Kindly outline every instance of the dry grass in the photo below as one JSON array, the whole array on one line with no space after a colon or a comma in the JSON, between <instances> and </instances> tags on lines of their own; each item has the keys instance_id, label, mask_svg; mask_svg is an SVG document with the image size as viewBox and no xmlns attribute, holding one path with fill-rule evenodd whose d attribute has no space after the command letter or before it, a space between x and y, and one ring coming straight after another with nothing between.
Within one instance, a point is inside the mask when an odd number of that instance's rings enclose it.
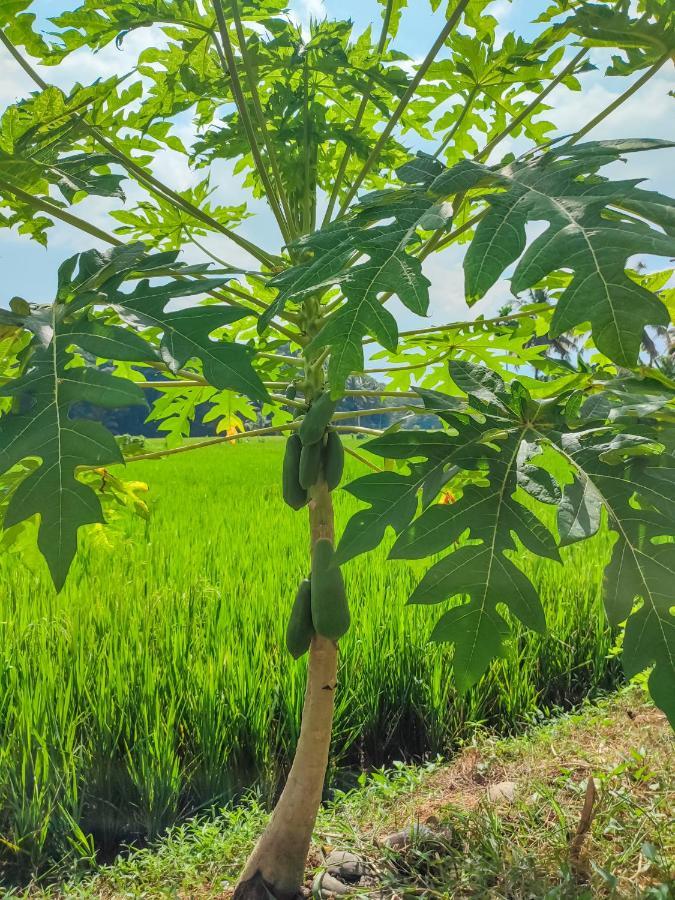
<instances>
[{"instance_id":1,"label":"dry grass","mask_svg":"<svg viewBox=\"0 0 675 900\"><path fill-rule=\"evenodd\" d=\"M382 853L377 848L385 835L414 824L428 825L440 835L430 843L422 841L399 858L385 853L390 865L385 879L391 894L420 894L431 897L476 897L509 898L532 897L671 897L675 888L675 774L673 770L673 735L663 715L648 703L639 690L632 689L597 707L561 719L518 739L497 740L486 737L465 749L448 765L438 767L403 795L378 807L374 816L351 819L352 845L382 868ZM508 783L514 790L514 799L490 800L496 786Z\"/></svg>"},{"instance_id":2,"label":"dry grass","mask_svg":"<svg viewBox=\"0 0 675 900\"><path fill-rule=\"evenodd\" d=\"M567 717L522 739L486 740L463 751L451 764L440 769L426 780L417 797L412 802L418 820L425 821L451 806L467 811L473 810L486 799L489 786L508 781L517 783L520 796L534 783L554 784L562 777L580 782L589 777L599 777L636 762L635 752L646 754L650 768L664 773L672 763L673 739L664 715L634 692L626 692L612 702L611 706ZM634 781L636 794L650 789L642 778ZM397 819L412 811L397 809Z\"/></svg>"}]
</instances>

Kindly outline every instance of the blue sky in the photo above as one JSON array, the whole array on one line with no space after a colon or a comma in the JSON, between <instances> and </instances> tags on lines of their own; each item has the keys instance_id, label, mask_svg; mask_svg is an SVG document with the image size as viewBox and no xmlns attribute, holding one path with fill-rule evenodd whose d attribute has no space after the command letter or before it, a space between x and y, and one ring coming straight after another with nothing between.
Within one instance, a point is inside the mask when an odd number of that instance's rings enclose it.
<instances>
[{"instance_id":1,"label":"blue sky","mask_svg":"<svg viewBox=\"0 0 675 900\"><path fill-rule=\"evenodd\" d=\"M46 250L11 231L0 229L0 304L5 305L13 294L43 302L52 298L57 266L63 258L96 244L93 240L65 225L57 225L50 233L50 247ZM669 91L673 86L672 70L664 70L592 134L593 138L642 136L675 138ZM429 260L424 269L432 281L431 321L446 321L481 313L490 314L509 297L508 283L502 282L470 312L463 301L462 249L453 248ZM153 42L152 30L142 29L127 37L123 51L110 47L97 54L79 50L58 67L41 70L45 79L67 89L76 79L85 82L126 69L133 54ZM557 113L546 116L556 122L561 133L573 132L626 87L630 80L603 77L601 70L584 76L582 95L559 89L551 96ZM396 45L414 58L422 58L439 29L445 3L437 14L431 14L428 0L410 0ZM291 8L304 23L312 16L329 15L352 18L359 32L371 22L378 27L381 7L373 0L293 0ZM634 157L620 170L621 177L649 177L648 187L673 193L672 156L663 151ZM537 29L530 23L547 4L541 0L495 1L488 10L497 18L501 33L511 30L527 36ZM14 61L0 50L0 108L29 92L33 86ZM205 173L192 173L178 154L166 153L159 162L160 177L176 189L187 187ZM256 204L254 217L247 222L244 230L257 241L276 247L275 227L264 206ZM237 179L224 166L215 173L219 181L218 200L227 203L240 202L245 196ZM82 202L75 212L109 228L106 211L111 205L98 198ZM75 5L74 0L38 0L33 8L41 17ZM213 239L211 249L233 261L245 264L249 261L237 249L222 245L225 239ZM128 207L140 195L132 185L128 192ZM191 130L189 121L179 127ZM406 312L403 323L411 320Z\"/></svg>"}]
</instances>

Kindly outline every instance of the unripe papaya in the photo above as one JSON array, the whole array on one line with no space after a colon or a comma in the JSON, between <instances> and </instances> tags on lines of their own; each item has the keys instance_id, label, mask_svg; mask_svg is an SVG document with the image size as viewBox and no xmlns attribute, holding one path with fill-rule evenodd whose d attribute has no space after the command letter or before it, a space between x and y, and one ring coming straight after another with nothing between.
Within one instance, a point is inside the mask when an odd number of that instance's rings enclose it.
<instances>
[{"instance_id":1,"label":"unripe papaya","mask_svg":"<svg viewBox=\"0 0 675 900\"><path fill-rule=\"evenodd\" d=\"M307 490L313 486L317 481L320 473L322 458L322 452L323 446L321 442L314 444L309 444L302 447L299 466L299 482L302 488Z\"/></svg>"},{"instance_id":2,"label":"unripe papaya","mask_svg":"<svg viewBox=\"0 0 675 900\"><path fill-rule=\"evenodd\" d=\"M337 640L347 632L350 624L350 616L342 574L339 566L331 567L334 554L332 543L325 539L320 539L314 545L312 559L311 586L311 605L313 626L317 633L331 640Z\"/></svg>"},{"instance_id":3,"label":"unripe papaya","mask_svg":"<svg viewBox=\"0 0 675 900\"><path fill-rule=\"evenodd\" d=\"M311 608L311 582L305 578L301 583L297 592L288 623L286 634L286 645L294 659L299 659L309 648L314 631Z\"/></svg>"},{"instance_id":4,"label":"unripe papaya","mask_svg":"<svg viewBox=\"0 0 675 900\"><path fill-rule=\"evenodd\" d=\"M302 444L297 434L293 434L287 439L282 472L282 489L284 501L294 509L298 510L307 504L308 500L307 491L301 486L299 478L300 462L302 450Z\"/></svg>"},{"instance_id":5,"label":"unripe papaya","mask_svg":"<svg viewBox=\"0 0 675 900\"><path fill-rule=\"evenodd\" d=\"M331 399L330 394L327 392L320 395L311 405L298 431L302 443L306 446L318 443L323 436L324 432L332 417L338 402Z\"/></svg>"},{"instance_id":6,"label":"unripe papaya","mask_svg":"<svg viewBox=\"0 0 675 900\"><path fill-rule=\"evenodd\" d=\"M338 433L334 431L328 431L325 445L323 449L323 460L324 476L330 491L334 490L339 484L343 475L344 465L344 449Z\"/></svg>"}]
</instances>

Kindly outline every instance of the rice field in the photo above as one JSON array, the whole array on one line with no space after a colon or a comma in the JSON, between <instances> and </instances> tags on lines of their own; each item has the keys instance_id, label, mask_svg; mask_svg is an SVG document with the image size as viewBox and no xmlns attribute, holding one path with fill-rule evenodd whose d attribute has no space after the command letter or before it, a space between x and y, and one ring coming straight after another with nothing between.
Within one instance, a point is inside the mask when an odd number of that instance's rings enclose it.
<instances>
[{"instance_id":1,"label":"rice field","mask_svg":"<svg viewBox=\"0 0 675 900\"><path fill-rule=\"evenodd\" d=\"M29 568L12 556L0 556L0 878L8 882L113 854L123 842L147 840L180 819L235 800L251 788L270 803L289 762L298 735L306 661L295 662L283 647L285 623L298 581L306 574L308 541L305 513L295 513L282 503L280 485L281 442L261 441L128 465L125 477L150 482L150 522L122 516L111 531L92 530L81 542L82 550L61 595L54 594L41 563ZM555 705L568 705L619 680L619 666L610 651L614 641L601 612L601 576L611 541L604 533L564 552L566 567L522 554L523 564L541 586L551 631L545 636L518 633L505 655L467 696L458 697L451 682L449 649L426 643L439 609L404 605L426 564L385 560L389 543L344 567L354 623L343 647L330 784L343 785L364 767L451 751L484 725L511 732ZM343 491L334 496L339 529L359 504ZM348 476L361 474L361 465L350 458Z\"/></svg>"}]
</instances>

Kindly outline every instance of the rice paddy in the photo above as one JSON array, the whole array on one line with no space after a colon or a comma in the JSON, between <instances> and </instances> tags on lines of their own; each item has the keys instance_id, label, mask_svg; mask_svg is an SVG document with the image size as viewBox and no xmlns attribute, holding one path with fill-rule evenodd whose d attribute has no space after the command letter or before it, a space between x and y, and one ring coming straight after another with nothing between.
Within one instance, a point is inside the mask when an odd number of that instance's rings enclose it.
<instances>
[{"instance_id":1,"label":"rice paddy","mask_svg":"<svg viewBox=\"0 0 675 900\"><path fill-rule=\"evenodd\" d=\"M280 485L281 442L260 441L130 464L124 476L149 482L150 521L121 514L112 530L93 529L81 539L81 550L64 590L56 595L40 562L29 568L12 555L0 555L0 877L8 882L114 855L122 842L153 839L171 824L256 791L263 802L270 803L289 764L299 729L306 663L293 661L282 643L286 620L299 578L307 574L307 518L282 504ZM426 564L385 560L390 542L344 567L354 625L341 644L342 658L329 786L346 786L363 767L450 752L484 725L512 732L554 706L567 706L620 680L619 664L611 652L615 639L604 620L601 604L602 569L611 544L606 532L564 551L565 567L521 553L518 559L541 587L550 631L545 637L518 631L506 654L468 695L459 697L452 684L449 648L426 643L439 609L404 605ZM340 490L335 495L338 530L359 504ZM361 464L350 459L348 477L361 474Z\"/></svg>"}]
</instances>

